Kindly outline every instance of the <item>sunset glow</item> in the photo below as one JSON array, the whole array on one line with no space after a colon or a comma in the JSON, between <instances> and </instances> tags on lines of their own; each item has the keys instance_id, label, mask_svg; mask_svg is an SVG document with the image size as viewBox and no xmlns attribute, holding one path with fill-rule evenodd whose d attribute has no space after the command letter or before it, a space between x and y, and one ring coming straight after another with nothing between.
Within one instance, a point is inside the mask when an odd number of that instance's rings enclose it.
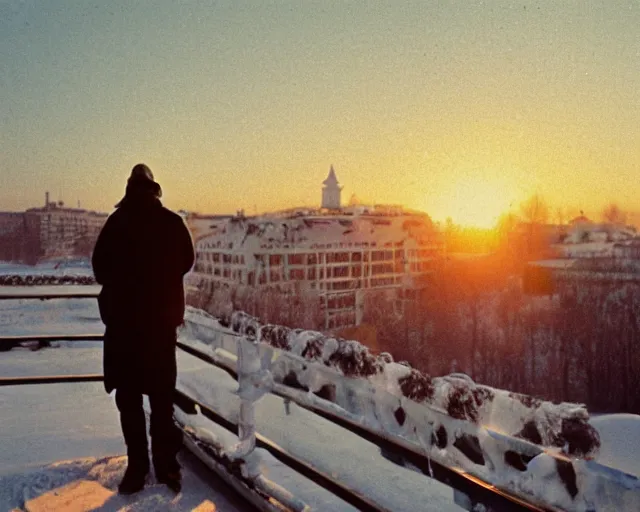
<instances>
[{"instance_id":1,"label":"sunset glow","mask_svg":"<svg viewBox=\"0 0 640 512\"><path fill-rule=\"evenodd\" d=\"M130 168L141 160L149 165L163 187L166 206L210 213L259 212L319 203L321 183L333 163L347 199L353 194L370 202L400 204L424 210L436 219L486 227L533 192L540 192L551 205L596 216L609 201L617 201L624 211L638 211L640 192L640 111L635 107L640 83L637 29L640 24L640 3L628 2L621 5L543 1L534 8L515 2L415 3L400 9L392 2L378 2L374 8L340 2L303 3L293 8L289 3L255 3L240 9L234 1L184 8L174 2L160 0L155 7L119 0L104 6L17 2L0 21L0 62L6 95L0 106L0 132L4 136L0 173L0 205L6 210L19 210L42 204L45 190L66 203L110 212L122 194Z\"/></svg>"},{"instance_id":2,"label":"sunset glow","mask_svg":"<svg viewBox=\"0 0 640 512\"><path fill-rule=\"evenodd\" d=\"M505 185L498 183L466 180L457 183L450 198L450 204L448 210L454 223L471 227L489 228L494 227L500 215L508 211L511 203L511 191L506 189Z\"/></svg>"}]
</instances>

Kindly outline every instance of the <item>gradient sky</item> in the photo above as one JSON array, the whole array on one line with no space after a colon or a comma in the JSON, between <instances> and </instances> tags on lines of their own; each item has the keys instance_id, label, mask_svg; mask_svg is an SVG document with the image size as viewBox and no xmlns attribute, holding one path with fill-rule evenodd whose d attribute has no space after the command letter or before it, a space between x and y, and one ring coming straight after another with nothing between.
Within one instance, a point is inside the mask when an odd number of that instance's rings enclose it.
<instances>
[{"instance_id":1,"label":"gradient sky","mask_svg":"<svg viewBox=\"0 0 640 512\"><path fill-rule=\"evenodd\" d=\"M164 189L166 206L208 212L258 211L320 203L320 184L333 163L347 201L353 192L364 201L400 203L427 211L436 219L485 223L510 205L515 212L522 199L535 192L572 213L581 208L595 216L611 199L627 210L640 210L640 2L635 0L461 1L374 2L348 1L191 1L163 0L61 1L0 0L0 209L17 210L44 203L44 190L68 204L109 211L122 194L131 167L139 161L149 164Z\"/></svg>"}]
</instances>

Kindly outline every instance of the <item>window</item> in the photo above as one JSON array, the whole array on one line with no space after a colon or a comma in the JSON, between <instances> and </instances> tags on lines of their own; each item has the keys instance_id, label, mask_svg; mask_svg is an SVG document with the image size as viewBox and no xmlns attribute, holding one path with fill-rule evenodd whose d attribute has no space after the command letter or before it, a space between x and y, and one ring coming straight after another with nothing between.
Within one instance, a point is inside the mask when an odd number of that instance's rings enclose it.
<instances>
[{"instance_id":1,"label":"window","mask_svg":"<svg viewBox=\"0 0 640 512\"><path fill-rule=\"evenodd\" d=\"M349 267L347 266L340 266L342 267L337 267L333 268L333 277L349 277Z\"/></svg>"},{"instance_id":2,"label":"window","mask_svg":"<svg viewBox=\"0 0 640 512\"><path fill-rule=\"evenodd\" d=\"M389 273L393 273L393 264L389 263L380 263L378 264L374 264L372 267L372 273L373 275Z\"/></svg>"},{"instance_id":3,"label":"window","mask_svg":"<svg viewBox=\"0 0 640 512\"><path fill-rule=\"evenodd\" d=\"M295 268L290 270L290 279L293 280L304 280L305 278L305 271L306 270L302 269Z\"/></svg>"},{"instance_id":4,"label":"window","mask_svg":"<svg viewBox=\"0 0 640 512\"><path fill-rule=\"evenodd\" d=\"M305 264L306 255L304 254L289 254L288 257L288 264L291 265L301 265Z\"/></svg>"},{"instance_id":5,"label":"window","mask_svg":"<svg viewBox=\"0 0 640 512\"><path fill-rule=\"evenodd\" d=\"M308 279L311 280L315 280L316 278L316 269L314 268L309 268L307 272L308 272Z\"/></svg>"},{"instance_id":6,"label":"window","mask_svg":"<svg viewBox=\"0 0 640 512\"><path fill-rule=\"evenodd\" d=\"M354 262L358 262L362 261L362 253L358 252L353 252L351 255L351 261Z\"/></svg>"},{"instance_id":7,"label":"window","mask_svg":"<svg viewBox=\"0 0 640 512\"><path fill-rule=\"evenodd\" d=\"M327 263L335 263L348 262L349 260L349 253L345 252L336 252L334 253L328 253L327 256Z\"/></svg>"},{"instance_id":8,"label":"window","mask_svg":"<svg viewBox=\"0 0 640 512\"><path fill-rule=\"evenodd\" d=\"M275 266L282 265L283 259L282 255L278 254L273 254L269 256L269 262L270 266Z\"/></svg>"},{"instance_id":9,"label":"window","mask_svg":"<svg viewBox=\"0 0 640 512\"><path fill-rule=\"evenodd\" d=\"M337 282L333 282L332 286L330 287L334 290L345 290L349 289L351 285L351 281L339 281Z\"/></svg>"}]
</instances>

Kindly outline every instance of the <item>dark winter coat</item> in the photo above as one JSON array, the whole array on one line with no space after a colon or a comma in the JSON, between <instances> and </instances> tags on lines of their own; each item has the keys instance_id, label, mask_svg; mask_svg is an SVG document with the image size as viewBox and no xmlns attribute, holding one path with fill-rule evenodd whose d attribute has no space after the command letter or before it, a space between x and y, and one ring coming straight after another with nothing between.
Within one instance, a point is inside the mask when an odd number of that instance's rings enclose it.
<instances>
[{"instance_id":1,"label":"dark winter coat","mask_svg":"<svg viewBox=\"0 0 640 512\"><path fill-rule=\"evenodd\" d=\"M109 217L98 238L92 259L95 278L102 288L98 301L101 318L106 326L104 354L105 387L108 392L122 385L141 387L143 392L167 381L175 380L175 330L183 321L185 306L183 279L194 263L193 244L188 230L180 217L162 206L158 198L148 195L130 195L122 201L116 211Z\"/></svg>"}]
</instances>

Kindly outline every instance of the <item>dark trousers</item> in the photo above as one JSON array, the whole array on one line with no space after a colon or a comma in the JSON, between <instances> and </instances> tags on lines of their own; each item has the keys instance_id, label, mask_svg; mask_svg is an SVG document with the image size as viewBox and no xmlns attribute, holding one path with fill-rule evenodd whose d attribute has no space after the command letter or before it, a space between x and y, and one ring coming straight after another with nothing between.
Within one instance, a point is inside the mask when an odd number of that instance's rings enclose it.
<instances>
[{"instance_id":1,"label":"dark trousers","mask_svg":"<svg viewBox=\"0 0 640 512\"><path fill-rule=\"evenodd\" d=\"M173 421L173 388L169 389L153 391L148 394L151 409L150 424L150 430L152 450L152 458L156 476L176 471L180 468L175 457L181 446L182 434ZM126 387L119 387L116 391L116 404L120 413L120 419L130 465L142 471L146 471L149 466L148 443L146 431L146 421L143 405L142 393Z\"/></svg>"}]
</instances>

